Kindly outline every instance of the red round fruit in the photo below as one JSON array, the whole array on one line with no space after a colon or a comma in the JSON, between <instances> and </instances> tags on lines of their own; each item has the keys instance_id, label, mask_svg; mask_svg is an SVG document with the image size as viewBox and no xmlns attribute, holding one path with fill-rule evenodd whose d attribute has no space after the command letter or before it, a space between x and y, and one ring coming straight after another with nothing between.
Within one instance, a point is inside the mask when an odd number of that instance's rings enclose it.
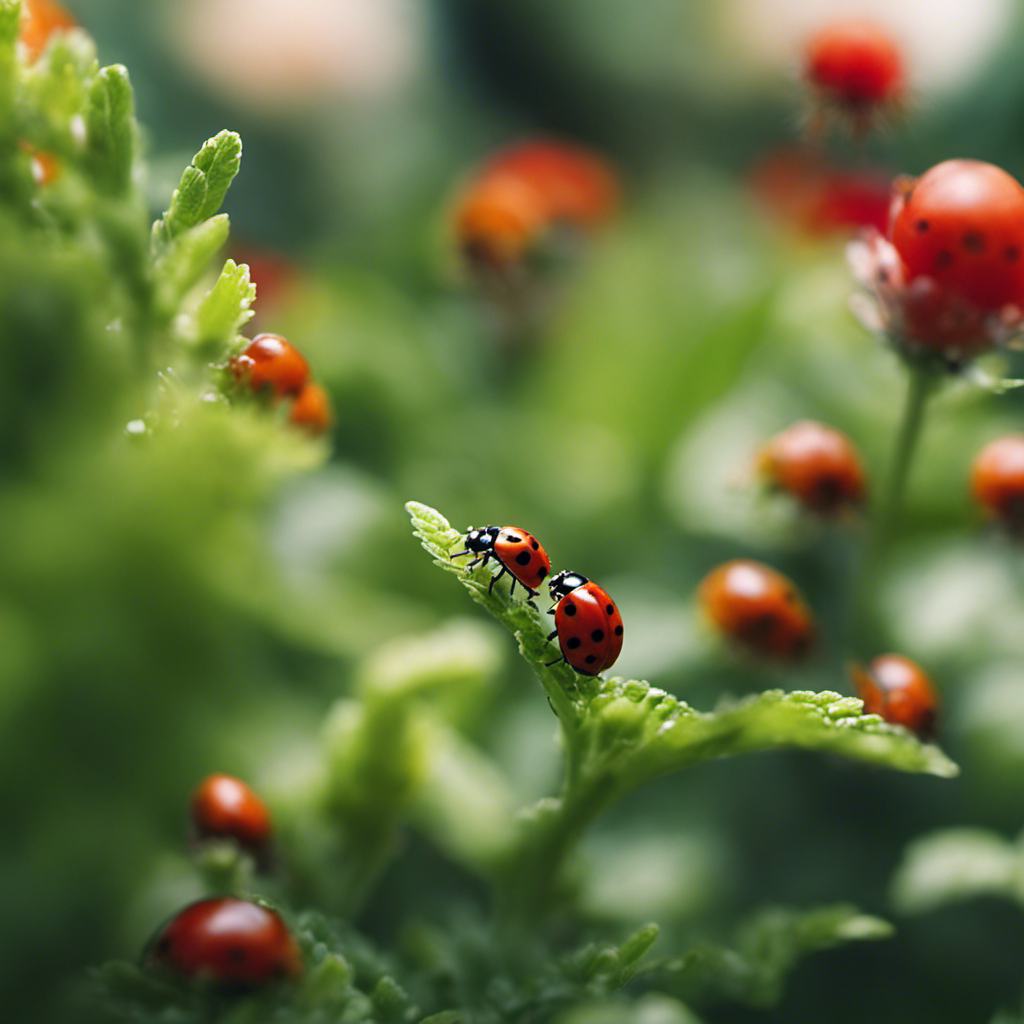
<instances>
[{"instance_id":1,"label":"red round fruit","mask_svg":"<svg viewBox=\"0 0 1024 1024\"><path fill-rule=\"evenodd\" d=\"M902 53L890 34L879 26L864 20L851 20L828 25L816 33L807 44L805 73L808 80L833 102L850 107L864 107L894 102L901 98L904 90L904 70Z\"/></svg>"},{"instance_id":2,"label":"red round fruit","mask_svg":"<svg viewBox=\"0 0 1024 1024\"><path fill-rule=\"evenodd\" d=\"M888 722L902 726L923 739L930 739L934 734L938 703L934 684L916 663L899 654L885 654L876 658L865 668L857 664L850 665L850 672L859 695L863 701L865 714L877 714Z\"/></svg>"},{"instance_id":3,"label":"red round fruit","mask_svg":"<svg viewBox=\"0 0 1024 1024\"><path fill-rule=\"evenodd\" d=\"M813 616L790 579L760 562L749 560L733 560L715 568L700 584L698 596L701 607L713 624L728 638L754 654L784 660L793 660L805 655L812 646L815 634Z\"/></svg>"},{"instance_id":4,"label":"red round fruit","mask_svg":"<svg viewBox=\"0 0 1024 1024\"><path fill-rule=\"evenodd\" d=\"M550 571L550 560L544 549L533 535L515 526L472 528L466 534L465 549L449 556L454 559L471 553L477 556L465 566L469 568L479 564L486 565L493 557L502 568L492 579L489 586L489 593L493 588L494 583L507 572L513 577L510 596L517 581L526 589L530 598L537 596L539 587Z\"/></svg>"},{"instance_id":5,"label":"red round fruit","mask_svg":"<svg viewBox=\"0 0 1024 1024\"><path fill-rule=\"evenodd\" d=\"M758 470L768 483L788 493L807 509L822 515L833 515L845 508L862 504L866 494L864 467L856 450L845 435L823 424L813 421L800 421L770 439L762 448L758 456Z\"/></svg>"},{"instance_id":6,"label":"red round fruit","mask_svg":"<svg viewBox=\"0 0 1024 1024\"><path fill-rule=\"evenodd\" d=\"M165 967L187 978L207 980L228 986L252 987L288 977L294 978L302 973L301 955L296 941L279 915L274 911L246 900L228 897L201 900L186 907L161 928L150 944L145 958L147 965Z\"/></svg>"},{"instance_id":7,"label":"red round fruit","mask_svg":"<svg viewBox=\"0 0 1024 1024\"><path fill-rule=\"evenodd\" d=\"M623 640L623 622L617 608L605 590L582 575L563 570L549 580L549 589L552 600L557 602L553 610L556 629L548 636L548 640L558 638L562 659L579 673L590 676L596 675L612 666L620 654Z\"/></svg>"},{"instance_id":8,"label":"red round fruit","mask_svg":"<svg viewBox=\"0 0 1024 1024\"><path fill-rule=\"evenodd\" d=\"M1009 304L1024 305L1024 189L1010 174L991 164L973 160L950 160L935 166L907 187L895 202L890 239L901 261L908 286L918 278L929 278L940 291L959 298L982 313L993 312Z\"/></svg>"},{"instance_id":9,"label":"red round fruit","mask_svg":"<svg viewBox=\"0 0 1024 1024\"><path fill-rule=\"evenodd\" d=\"M991 442L980 451L973 462L971 473L971 490L976 502L1012 533L1016 535L1024 534L1024 434L1015 433L1003 436Z\"/></svg>"},{"instance_id":10,"label":"red round fruit","mask_svg":"<svg viewBox=\"0 0 1024 1024\"><path fill-rule=\"evenodd\" d=\"M258 392L268 389L278 398L291 395L298 395L307 382L309 370L306 360L290 343L280 336L272 334L260 334L246 347L244 351L229 362L229 368L237 380L246 383L253 391Z\"/></svg>"},{"instance_id":11,"label":"red round fruit","mask_svg":"<svg viewBox=\"0 0 1024 1024\"><path fill-rule=\"evenodd\" d=\"M272 831L270 815L264 803L248 785L237 778L224 774L215 774L206 778L195 790L191 799L191 815L196 834L200 839L221 838L233 839L243 848L255 854L263 855L270 840Z\"/></svg>"},{"instance_id":12,"label":"red round fruit","mask_svg":"<svg viewBox=\"0 0 1024 1024\"><path fill-rule=\"evenodd\" d=\"M289 422L305 429L315 435L326 433L331 426L332 416L330 402L326 391L317 384L307 383L295 399L289 417Z\"/></svg>"}]
</instances>

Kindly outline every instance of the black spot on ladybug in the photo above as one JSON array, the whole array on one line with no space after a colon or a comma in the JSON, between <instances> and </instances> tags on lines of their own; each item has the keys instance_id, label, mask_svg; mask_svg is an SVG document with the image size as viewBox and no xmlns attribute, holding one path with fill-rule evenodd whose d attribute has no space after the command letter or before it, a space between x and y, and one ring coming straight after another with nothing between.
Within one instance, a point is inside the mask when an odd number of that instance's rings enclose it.
<instances>
[{"instance_id":1,"label":"black spot on ladybug","mask_svg":"<svg viewBox=\"0 0 1024 1024\"><path fill-rule=\"evenodd\" d=\"M606 605L606 614L611 615L615 613L615 608L613 604L610 603Z\"/></svg>"},{"instance_id":2,"label":"black spot on ladybug","mask_svg":"<svg viewBox=\"0 0 1024 1024\"><path fill-rule=\"evenodd\" d=\"M571 602L566 602L564 609L564 613L568 616L574 616L577 611L575 604Z\"/></svg>"},{"instance_id":3,"label":"black spot on ladybug","mask_svg":"<svg viewBox=\"0 0 1024 1024\"><path fill-rule=\"evenodd\" d=\"M580 638L576 637L572 637L567 639L566 643L566 647L571 650L575 650L581 646L581 642Z\"/></svg>"},{"instance_id":4,"label":"black spot on ladybug","mask_svg":"<svg viewBox=\"0 0 1024 1024\"><path fill-rule=\"evenodd\" d=\"M515 561L521 565L527 565L531 562L532 558L531 554L527 551L522 551L516 556Z\"/></svg>"},{"instance_id":5,"label":"black spot on ladybug","mask_svg":"<svg viewBox=\"0 0 1024 1024\"><path fill-rule=\"evenodd\" d=\"M916 223L916 229L920 232L927 232L930 228L930 222L926 219L919 219Z\"/></svg>"},{"instance_id":6,"label":"black spot on ladybug","mask_svg":"<svg viewBox=\"0 0 1024 1024\"><path fill-rule=\"evenodd\" d=\"M830 507L838 503L842 495L842 482L834 476L824 475L817 480L814 488L818 502L823 506Z\"/></svg>"},{"instance_id":7,"label":"black spot on ladybug","mask_svg":"<svg viewBox=\"0 0 1024 1024\"><path fill-rule=\"evenodd\" d=\"M600 642L604 639L605 635L603 629L596 629L592 631L591 636L592 641L596 642Z\"/></svg>"},{"instance_id":8,"label":"black spot on ladybug","mask_svg":"<svg viewBox=\"0 0 1024 1024\"><path fill-rule=\"evenodd\" d=\"M546 566L540 566L537 572L537 576L538 580L542 580L546 576L547 572Z\"/></svg>"},{"instance_id":9,"label":"black spot on ladybug","mask_svg":"<svg viewBox=\"0 0 1024 1024\"><path fill-rule=\"evenodd\" d=\"M539 542L534 539L531 543L531 547L535 550L539 550Z\"/></svg>"},{"instance_id":10,"label":"black spot on ladybug","mask_svg":"<svg viewBox=\"0 0 1024 1024\"><path fill-rule=\"evenodd\" d=\"M944 269L949 267L954 261L954 256L949 250L940 250L935 257L935 265L936 269Z\"/></svg>"},{"instance_id":11,"label":"black spot on ladybug","mask_svg":"<svg viewBox=\"0 0 1024 1024\"><path fill-rule=\"evenodd\" d=\"M623 625L619 625L615 627L614 633L617 637L623 635Z\"/></svg>"},{"instance_id":12,"label":"black spot on ladybug","mask_svg":"<svg viewBox=\"0 0 1024 1024\"><path fill-rule=\"evenodd\" d=\"M1007 262L1016 262L1020 257L1020 251L1018 247L1010 244L1004 251L1004 257Z\"/></svg>"},{"instance_id":13,"label":"black spot on ladybug","mask_svg":"<svg viewBox=\"0 0 1024 1024\"><path fill-rule=\"evenodd\" d=\"M247 952L243 947L237 946L230 946L226 952L227 959L233 963L243 963L247 958Z\"/></svg>"},{"instance_id":14,"label":"black spot on ladybug","mask_svg":"<svg viewBox=\"0 0 1024 1024\"><path fill-rule=\"evenodd\" d=\"M595 655L590 654L585 657L585 663L589 664L593 664L597 659Z\"/></svg>"},{"instance_id":15,"label":"black spot on ladybug","mask_svg":"<svg viewBox=\"0 0 1024 1024\"><path fill-rule=\"evenodd\" d=\"M967 251L980 253L984 251L985 247L985 240L982 234L976 231L967 231L962 238L962 245Z\"/></svg>"},{"instance_id":16,"label":"black spot on ladybug","mask_svg":"<svg viewBox=\"0 0 1024 1024\"><path fill-rule=\"evenodd\" d=\"M507 543L514 544L522 543L523 539L519 536L511 533L506 535L505 539Z\"/></svg>"}]
</instances>

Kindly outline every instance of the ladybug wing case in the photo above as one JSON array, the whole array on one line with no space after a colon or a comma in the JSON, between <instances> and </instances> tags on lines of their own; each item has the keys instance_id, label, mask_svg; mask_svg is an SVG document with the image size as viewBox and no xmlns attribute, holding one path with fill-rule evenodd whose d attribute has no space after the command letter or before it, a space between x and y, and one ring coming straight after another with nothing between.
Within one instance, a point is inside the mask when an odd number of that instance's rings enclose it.
<instances>
[{"instance_id":1,"label":"ladybug wing case","mask_svg":"<svg viewBox=\"0 0 1024 1024\"><path fill-rule=\"evenodd\" d=\"M605 592L595 584L589 582L562 599L555 611L555 621L560 647L567 662L575 669L584 675L596 675L613 664L621 650L622 622L617 610ZM606 611L610 607L613 613Z\"/></svg>"}]
</instances>

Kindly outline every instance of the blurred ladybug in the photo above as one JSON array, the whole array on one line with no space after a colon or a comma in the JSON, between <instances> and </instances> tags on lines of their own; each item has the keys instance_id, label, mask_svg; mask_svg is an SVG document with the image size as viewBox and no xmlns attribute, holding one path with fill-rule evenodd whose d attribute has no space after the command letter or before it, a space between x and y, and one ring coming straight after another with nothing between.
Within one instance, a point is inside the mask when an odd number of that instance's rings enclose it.
<instances>
[{"instance_id":1,"label":"blurred ladybug","mask_svg":"<svg viewBox=\"0 0 1024 1024\"><path fill-rule=\"evenodd\" d=\"M975 458L971 470L971 489L975 500L980 506L1011 534L1017 537L1024 537L1024 434L1014 433L995 439L984 447Z\"/></svg>"},{"instance_id":2,"label":"blurred ladybug","mask_svg":"<svg viewBox=\"0 0 1024 1024\"><path fill-rule=\"evenodd\" d=\"M465 537L466 548L449 556L452 559L470 554L477 556L465 566L470 569L478 564L486 565L493 557L501 567L500 571L492 578L488 590L489 594L493 589L494 583L508 572L513 578L510 591L510 597L517 581L527 590L529 600L538 595L539 587L550 571L550 559L543 548L534 536L526 531L514 526L489 526L481 528L470 528Z\"/></svg>"},{"instance_id":3,"label":"blurred ladybug","mask_svg":"<svg viewBox=\"0 0 1024 1024\"><path fill-rule=\"evenodd\" d=\"M321 435L328 431L332 422L332 416L330 402L326 391L318 385L310 382L305 385L295 399L289 417L289 422L295 426L300 427L315 435Z\"/></svg>"},{"instance_id":4,"label":"blurred ladybug","mask_svg":"<svg viewBox=\"0 0 1024 1024\"><path fill-rule=\"evenodd\" d=\"M245 384L257 393L268 390L277 398L298 395L306 384L309 374L308 364L303 356L286 339L274 334L260 334L238 355L229 361L228 368L239 382Z\"/></svg>"},{"instance_id":5,"label":"blurred ladybug","mask_svg":"<svg viewBox=\"0 0 1024 1024\"><path fill-rule=\"evenodd\" d=\"M916 663L899 654L885 654L874 659L866 668L855 663L850 666L849 671L859 695L863 701L865 714L877 714L887 722L902 726L925 741L934 737L938 705L934 684Z\"/></svg>"},{"instance_id":6,"label":"blurred ladybug","mask_svg":"<svg viewBox=\"0 0 1024 1024\"><path fill-rule=\"evenodd\" d=\"M784 575L759 562L751 560L734 560L719 566L710 572L700 584L698 594L699 603L711 622L728 638L756 655L782 660L795 660L805 655L811 648L815 634L814 618L791 581Z\"/></svg>"},{"instance_id":7,"label":"blurred ladybug","mask_svg":"<svg viewBox=\"0 0 1024 1024\"><path fill-rule=\"evenodd\" d=\"M554 576L548 583L551 599L557 603L553 607L556 628L546 639L551 640L557 636L562 655L548 666L563 660L580 673L591 677L612 667L621 652L623 633L622 618L617 608L605 590L582 575L564 570Z\"/></svg>"},{"instance_id":8,"label":"blurred ladybug","mask_svg":"<svg viewBox=\"0 0 1024 1024\"><path fill-rule=\"evenodd\" d=\"M856 137L862 135L880 119L901 109L905 95L905 72L902 52L892 36L879 25L859 18L827 24L811 37L806 46L804 75L814 94L815 107L810 127L813 135L820 127L822 122L830 119L844 122Z\"/></svg>"},{"instance_id":9,"label":"blurred ladybug","mask_svg":"<svg viewBox=\"0 0 1024 1024\"><path fill-rule=\"evenodd\" d=\"M31 62L37 60L42 53L50 39L57 32L66 31L77 27L78 23L72 14L56 0L24 0L22 7L22 21L18 38Z\"/></svg>"},{"instance_id":10,"label":"blurred ladybug","mask_svg":"<svg viewBox=\"0 0 1024 1024\"><path fill-rule=\"evenodd\" d=\"M844 434L819 422L807 420L796 423L767 441L756 457L758 472L769 485L790 495L807 510L826 517L833 516L845 509L858 506L864 502L866 493L864 468L856 449Z\"/></svg>"},{"instance_id":11,"label":"blurred ladybug","mask_svg":"<svg viewBox=\"0 0 1024 1024\"><path fill-rule=\"evenodd\" d=\"M453 214L453 226L456 243L472 270L506 271L522 262L530 250L542 241L550 229L561 224L579 231L588 231L609 219L618 204L618 187L614 173L601 158L581 148L561 142L531 139L496 152L463 190Z\"/></svg>"},{"instance_id":12,"label":"blurred ladybug","mask_svg":"<svg viewBox=\"0 0 1024 1024\"><path fill-rule=\"evenodd\" d=\"M261 862L265 860L272 833L270 814L262 800L246 783L230 775L214 774L202 781L192 794L190 806L192 823L196 835L200 840L215 839L230 839L252 854Z\"/></svg>"},{"instance_id":13,"label":"blurred ladybug","mask_svg":"<svg viewBox=\"0 0 1024 1024\"><path fill-rule=\"evenodd\" d=\"M299 947L283 920L275 911L246 900L223 897L200 900L186 907L160 929L149 945L145 958L146 966L166 968L188 979L204 980L229 988L251 988L286 978L296 978L303 972Z\"/></svg>"}]
</instances>

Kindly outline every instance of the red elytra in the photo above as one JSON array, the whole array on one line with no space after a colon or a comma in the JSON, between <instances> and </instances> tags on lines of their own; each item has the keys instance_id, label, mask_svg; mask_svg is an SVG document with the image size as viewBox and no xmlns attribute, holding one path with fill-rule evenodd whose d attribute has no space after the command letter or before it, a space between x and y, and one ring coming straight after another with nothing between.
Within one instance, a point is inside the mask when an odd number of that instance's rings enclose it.
<instances>
[{"instance_id":1,"label":"red elytra","mask_svg":"<svg viewBox=\"0 0 1024 1024\"><path fill-rule=\"evenodd\" d=\"M621 616L616 606L605 590L582 575L563 570L548 582L551 599L557 602L554 607L555 629L548 637L549 641L557 636L562 657L551 664L563 659L579 673L590 676L599 674L612 666L621 652L624 630Z\"/></svg>"},{"instance_id":2,"label":"red elytra","mask_svg":"<svg viewBox=\"0 0 1024 1024\"><path fill-rule=\"evenodd\" d=\"M495 269L504 268L521 260L531 245L543 232L547 224L543 201L532 186L510 173L494 173L470 185L462 196L454 214L454 231L460 250L470 263Z\"/></svg>"},{"instance_id":3,"label":"red elytra","mask_svg":"<svg viewBox=\"0 0 1024 1024\"><path fill-rule=\"evenodd\" d=\"M325 390L317 384L307 383L295 398L289 417L289 423L305 429L315 435L326 433L330 428L332 421L330 400Z\"/></svg>"},{"instance_id":4,"label":"red elytra","mask_svg":"<svg viewBox=\"0 0 1024 1024\"><path fill-rule=\"evenodd\" d=\"M860 456L848 438L839 431L818 422L809 420L798 422L770 439L761 449L757 458L758 470L767 483L789 494L808 510L824 516L834 515L846 508L862 505L866 495L865 474Z\"/></svg>"},{"instance_id":5,"label":"red elytra","mask_svg":"<svg viewBox=\"0 0 1024 1024\"><path fill-rule=\"evenodd\" d=\"M258 393L268 388L277 398L298 395L308 380L309 368L305 358L287 340L276 334L260 334L237 356L230 361L228 366L235 378Z\"/></svg>"},{"instance_id":6,"label":"red elytra","mask_svg":"<svg viewBox=\"0 0 1024 1024\"><path fill-rule=\"evenodd\" d=\"M514 526L489 526L481 528L472 528L466 533L465 549L450 555L451 560L471 553L477 556L467 564L467 569L479 564L486 565L493 557L502 568L490 581L489 592L493 590L494 583L507 572L513 577L510 596L517 580L527 591L529 600L539 593L539 587L550 571L550 559L538 540L531 533Z\"/></svg>"},{"instance_id":7,"label":"red elytra","mask_svg":"<svg viewBox=\"0 0 1024 1024\"><path fill-rule=\"evenodd\" d=\"M900 48L886 30L872 22L857 19L834 23L823 27L809 41L806 48L805 75L810 83L825 94L831 101L847 107L861 108L899 102L905 89L904 61Z\"/></svg>"},{"instance_id":8,"label":"red elytra","mask_svg":"<svg viewBox=\"0 0 1024 1024\"><path fill-rule=\"evenodd\" d=\"M1024 434L1014 433L996 439L988 443L975 457L971 470L971 491L976 502L1013 535L1024 535Z\"/></svg>"},{"instance_id":9,"label":"red elytra","mask_svg":"<svg viewBox=\"0 0 1024 1024\"><path fill-rule=\"evenodd\" d=\"M192 822L198 839L225 838L234 840L241 847L260 856L264 854L272 833L271 817L264 803L252 789L241 780L227 774L214 774L202 781L193 793L190 804Z\"/></svg>"},{"instance_id":10,"label":"red elytra","mask_svg":"<svg viewBox=\"0 0 1024 1024\"><path fill-rule=\"evenodd\" d=\"M1024 188L1008 173L990 163L961 159L945 161L902 187L894 202L890 238L902 264L907 284L924 277L932 280L941 292L950 293L983 313L995 311L1008 304L1024 305Z\"/></svg>"},{"instance_id":11,"label":"red elytra","mask_svg":"<svg viewBox=\"0 0 1024 1024\"><path fill-rule=\"evenodd\" d=\"M864 702L864 713L878 715L888 722L902 726L925 740L934 736L938 704L934 684L916 663L902 655L889 653L875 658L866 668L855 663L850 666L849 671L859 695Z\"/></svg>"},{"instance_id":12,"label":"red elytra","mask_svg":"<svg viewBox=\"0 0 1024 1024\"><path fill-rule=\"evenodd\" d=\"M297 978L302 972L301 954L297 943L282 919L275 911L246 900L229 897L203 899L186 907L161 928L150 943L145 958L147 966L166 968L189 979L204 980L231 987L253 987L286 978Z\"/></svg>"},{"instance_id":13,"label":"red elytra","mask_svg":"<svg viewBox=\"0 0 1024 1024\"><path fill-rule=\"evenodd\" d=\"M713 569L698 586L698 599L702 610L721 633L753 654L781 660L793 660L804 656L811 648L815 634L814 618L794 585L787 577L762 563L751 560L732 560Z\"/></svg>"}]
</instances>

